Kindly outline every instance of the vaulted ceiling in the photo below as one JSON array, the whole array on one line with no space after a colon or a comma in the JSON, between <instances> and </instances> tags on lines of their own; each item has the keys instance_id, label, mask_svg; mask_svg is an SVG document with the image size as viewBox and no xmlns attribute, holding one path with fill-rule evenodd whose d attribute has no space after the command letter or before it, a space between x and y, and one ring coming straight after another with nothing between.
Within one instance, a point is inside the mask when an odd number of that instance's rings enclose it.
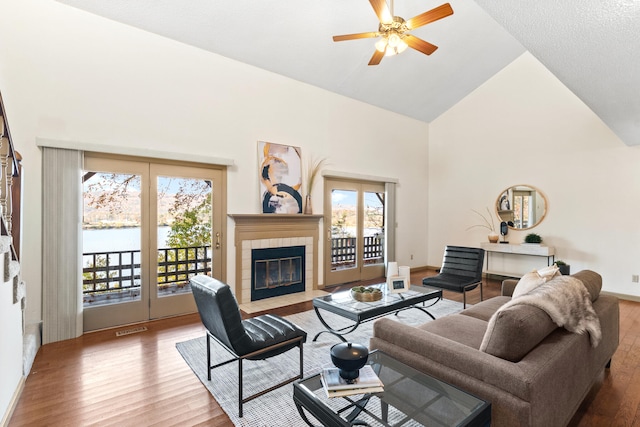
<instances>
[{"instance_id":1,"label":"vaulted ceiling","mask_svg":"<svg viewBox=\"0 0 640 427\"><path fill-rule=\"evenodd\" d=\"M578 2L566 0L510 1L488 0L449 0L455 14L414 30L412 34L438 46L430 57L411 49L397 56L385 57L378 66L367 66L374 51L374 39L361 39L334 43L332 35L377 31L379 21L367 0L139 0L57 0L74 7L191 45L422 121L431 122L523 53L528 50L587 105L628 145L640 145L640 0L585 0ZM435 0L396 0L393 14L407 19L438 6L444 2Z\"/></svg>"}]
</instances>

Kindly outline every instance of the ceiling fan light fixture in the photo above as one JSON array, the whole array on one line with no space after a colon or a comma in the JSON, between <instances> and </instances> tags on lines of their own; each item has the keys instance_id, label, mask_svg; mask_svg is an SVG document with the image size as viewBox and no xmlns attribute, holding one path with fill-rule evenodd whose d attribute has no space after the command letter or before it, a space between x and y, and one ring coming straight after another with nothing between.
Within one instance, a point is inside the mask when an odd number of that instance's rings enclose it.
<instances>
[{"instance_id":1,"label":"ceiling fan light fixture","mask_svg":"<svg viewBox=\"0 0 640 427\"><path fill-rule=\"evenodd\" d=\"M407 48L408 46L406 42L403 42L405 41L401 39L397 47L396 46L397 52L398 54L404 52Z\"/></svg>"},{"instance_id":2,"label":"ceiling fan light fixture","mask_svg":"<svg viewBox=\"0 0 640 427\"><path fill-rule=\"evenodd\" d=\"M389 35L388 40L388 45L392 47L393 48L397 48L401 41L402 41L400 37L395 33L393 33Z\"/></svg>"},{"instance_id":3,"label":"ceiling fan light fixture","mask_svg":"<svg viewBox=\"0 0 640 427\"><path fill-rule=\"evenodd\" d=\"M454 13L449 3L445 3L437 7L415 16L408 20L393 15L393 0L373 0L369 0L379 20L378 31L333 36L333 41L340 41L382 37L375 44L375 52L367 65L378 65L383 57L400 54L410 47L426 55L431 55L438 47L409 33L411 31L428 24L446 17ZM390 8L386 2L390 1Z\"/></svg>"},{"instance_id":4,"label":"ceiling fan light fixture","mask_svg":"<svg viewBox=\"0 0 640 427\"><path fill-rule=\"evenodd\" d=\"M383 56L391 56L399 54L403 52L407 49L408 45L402 40L400 39L395 46L390 43L387 43L384 51L385 55Z\"/></svg>"},{"instance_id":5,"label":"ceiling fan light fixture","mask_svg":"<svg viewBox=\"0 0 640 427\"><path fill-rule=\"evenodd\" d=\"M377 51L385 54L385 56L392 56L404 52L408 47L407 43L403 40L403 36L396 33L390 33L392 34L385 35L379 40L375 43L375 47Z\"/></svg>"}]
</instances>

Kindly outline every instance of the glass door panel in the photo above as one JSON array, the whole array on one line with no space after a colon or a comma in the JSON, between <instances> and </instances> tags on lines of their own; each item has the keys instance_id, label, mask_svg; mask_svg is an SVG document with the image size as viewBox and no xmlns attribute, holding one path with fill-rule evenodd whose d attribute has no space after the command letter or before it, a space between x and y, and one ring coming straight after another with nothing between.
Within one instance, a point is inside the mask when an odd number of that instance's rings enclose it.
<instances>
[{"instance_id":1,"label":"glass door panel","mask_svg":"<svg viewBox=\"0 0 640 427\"><path fill-rule=\"evenodd\" d=\"M331 271L336 271L357 268L358 264L356 255L357 241L358 218L357 211L358 191L334 189L331 194L331 244L332 248L331 267Z\"/></svg>"},{"instance_id":2,"label":"glass door panel","mask_svg":"<svg viewBox=\"0 0 640 427\"><path fill-rule=\"evenodd\" d=\"M325 249L325 285L328 286L384 276L384 184L379 184L325 179L325 224L329 224Z\"/></svg>"},{"instance_id":3,"label":"glass door panel","mask_svg":"<svg viewBox=\"0 0 640 427\"><path fill-rule=\"evenodd\" d=\"M143 265L144 241L147 235L143 226L146 222L144 204L146 197L141 190L147 181L147 165L135 162L116 162L104 159L85 158L85 169L83 173L83 264L82 285L84 318L83 322L85 331L104 328L122 324L138 322L148 319L148 305L144 299L149 297Z\"/></svg>"},{"instance_id":4,"label":"glass door panel","mask_svg":"<svg viewBox=\"0 0 640 427\"><path fill-rule=\"evenodd\" d=\"M158 296L162 297L191 292L188 278L194 274L211 274L211 180L206 180L158 176L157 227L158 257L157 262Z\"/></svg>"},{"instance_id":5,"label":"glass door panel","mask_svg":"<svg viewBox=\"0 0 640 427\"><path fill-rule=\"evenodd\" d=\"M153 204L152 208L155 231L151 244L151 253L156 255L150 262L154 279L151 292L151 317L154 318L196 311L188 279L197 274L213 275L214 263L214 225L213 204L215 187L220 185L220 171L188 167L161 165L152 165L151 174L155 186L152 190ZM216 232L217 253L220 251L220 233L219 228Z\"/></svg>"},{"instance_id":6,"label":"glass door panel","mask_svg":"<svg viewBox=\"0 0 640 427\"><path fill-rule=\"evenodd\" d=\"M372 188L363 184L363 246L364 244L362 264L363 265L362 280L384 276L384 207L385 197L384 188L381 184Z\"/></svg>"}]
</instances>

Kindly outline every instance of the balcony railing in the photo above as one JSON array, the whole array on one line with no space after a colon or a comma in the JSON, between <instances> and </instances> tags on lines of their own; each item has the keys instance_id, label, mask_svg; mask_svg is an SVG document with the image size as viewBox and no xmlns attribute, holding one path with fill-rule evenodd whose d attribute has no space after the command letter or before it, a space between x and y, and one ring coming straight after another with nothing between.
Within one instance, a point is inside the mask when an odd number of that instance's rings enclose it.
<instances>
[{"instance_id":1,"label":"balcony railing","mask_svg":"<svg viewBox=\"0 0 640 427\"><path fill-rule=\"evenodd\" d=\"M357 239L354 237L333 237L331 240L331 262L333 268L339 268L342 266L354 265L356 262L356 251ZM376 236L368 236L364 238L364 247L363 260L365 265L372 264L383 263L384 251L382 240Z\"/></svg>"},{"instance_id":2,"label":"balcony railing","mask_svg":"<svg viewBox=\"0 0 640 427\"><path fill-rule=\"evenodd\" d=\"M141 257L140 250L126 250L122 251L92 252L83 254L83 292L85 305L95 305L139 299L141 283ZM159 296L163 296L190 291L189 278L197 274L211 274L211 246L200 246L198 247L164 248L158 250L157 265L157 284ZM333 237L331 243L331 261L333 267L348 266L356 263L356 238L348 237ZM383 244L381 239L375 236L364 237L364 265L383 262Z\"/></svg>"},{"instance_id":3,"label":"balcony railing","mask_svg":"<svg viewBox=\"0 0 640 427\"><path fill-rule=\"evenodd\" d=\"M174 283L188 285L189 278L197 274L209 274L211 271L211 246L201 246L199 247L173 248L167 248L159 249L158 254L158 285L160 289L167 289Z\"/></svg>"},{"instance_id":4,"label":"balcony railing","mask_svg":"<svg viewBox=\"0 0 640 427\"><path fill-rule=\"evenodd\" d=\"M95 252L83 253L83 292L85 305L95 305L139 299L141 283L141 255L140 250L127 250L123 251ZM197 247L167 248L159 248L157 259L157 279L158 295L163 296L190 291L189 278L197 274L211 274L211 246L199 246Z\"/></svg>"}]
</instances>

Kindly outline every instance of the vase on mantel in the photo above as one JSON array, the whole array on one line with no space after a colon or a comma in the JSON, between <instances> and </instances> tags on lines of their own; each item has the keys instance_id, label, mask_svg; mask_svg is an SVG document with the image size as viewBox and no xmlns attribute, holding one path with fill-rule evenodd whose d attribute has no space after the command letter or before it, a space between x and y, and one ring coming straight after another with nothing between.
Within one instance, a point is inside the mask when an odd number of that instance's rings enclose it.
<instances>
[{"instance_id":1,"label":"vase on mantel","mask_svg":"<svg viewBox=\"0 0 640 427\"><path fill-rule=\"evenodd\" d=\"M490 243L497 243L499 239L499 235L495 232L494 233L493 231L488 234L488 239Z\"/></svg>"},{"instance_id":2,"label":"vase on mantel","mask_svg":"<svg viewBox=\"0 0 640 427\"><path fill-rule=\"evenodd\" d=\"M313 213L312 210L312 202L311 197L308 193L305 198L305 200L303 212L305 214L311 215Z\"/></svg>"}]
</instances>

